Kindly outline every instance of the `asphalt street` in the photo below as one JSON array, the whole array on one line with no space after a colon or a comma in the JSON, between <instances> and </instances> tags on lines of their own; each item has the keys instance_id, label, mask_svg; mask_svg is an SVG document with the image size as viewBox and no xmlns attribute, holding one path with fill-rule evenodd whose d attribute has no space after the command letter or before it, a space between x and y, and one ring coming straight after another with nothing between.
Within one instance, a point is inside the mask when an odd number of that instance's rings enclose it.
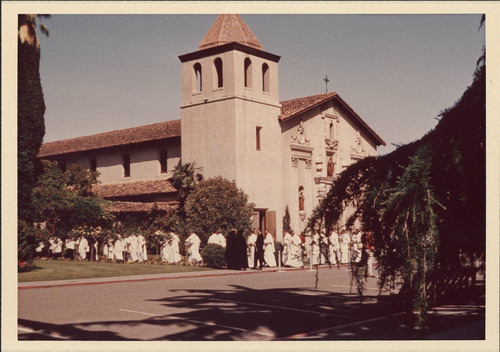
<instances>
[{"instance_id":1,"label":"asphalt street","mask_svg":"<svg viewBox=\"0 0 500 352\"><path fill-rule=\"evenodd\" d=\"M404 322L404 315L388 300L389 292L385 291L378 297L377 278L368 278L365 295L362 302L350 284L351 278L347 268L322 268L318 271L298 270L277 272L273 271L218 272L193 275L113 279L72 281L64 285L48 284L44 285L30 284L20 285L18 292L18 340L128 340L151 341L169 340L176 341L252 341L314 339L322 340L379 339L400 339L409 338L408 332L401 328ZM476 304L456 310L450 315L461 314L460 323L481 321L484 316L484 305Z\"/></svg>"}]
</instances>

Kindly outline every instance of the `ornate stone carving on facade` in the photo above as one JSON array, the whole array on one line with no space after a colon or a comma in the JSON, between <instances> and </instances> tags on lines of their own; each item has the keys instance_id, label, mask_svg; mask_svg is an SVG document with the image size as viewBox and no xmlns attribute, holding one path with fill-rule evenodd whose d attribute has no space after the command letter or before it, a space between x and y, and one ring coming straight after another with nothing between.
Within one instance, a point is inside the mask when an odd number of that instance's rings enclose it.
<instances>
[{"instance_id":1,"label":"ornate stone carving on facade","mask_svg":"<svg viewBox=\"0 0 500 352\"><path fill-rule=\"evenodd\" d=\"M337 137L338 124L340 120L338 116L327 113L321 116L324 121L324 136L326 147L335 151L338 147L338 135Z\"/></svg>"},{"instance_id":2,"label":"ornate stone carving on facade","mask_svg":"<svg viewBox=\"0 0 500 352\"><path fill-rule=\"evenodd\" d=\"M358 130L356 133L355 143L351 146L352 153L354 153L360 155L365 155L367 154L365 150L363 148L361 142L361 138L360 133Z\"/></svg>"},{"instance_id":3,"label":"ornate stone carving on facade","mask_svg":"<svg viewBox=\"0 0 500 352\"><path fill-rule=\"evenodd\" d=\"M299 217L302 222L305 221L307 213L306 211L299 211Z\"/></svg>"},{"instance_id":4,"label":"ornate stone carving on facade","mask_svg":"<svg viewBox=\"0 0 500 352\"><path fill-rule=\"evenodd\" d=\"M315 177L314 179L316 186L316 197L320 200L326 197L326 196L331 188L332 187L334 178L324 177Z\"/></svg>"},{"instance_id":5,"label":"ornate stone carving on facade","mask_svg":"<svg viewBox=\"0 0 500 352\"><path fill-rule=\"evenodd\" d=\"M308 159L305 159L305 165L306 169L310 169L312 166L312 160Z\"/></svg>"},{"instance_id":6,"label":"ornate stone carving on facade","mask_svg":"<svg viewBox=\"0 0 500 352\"><path fill-rule=\"evenodd\" d=\"M298 162L300 160L296 157L291 157L292 165L293 167L297 167L298 166Z\"/></svg>"},{"instance_id":7,"label":"ornate stone carving on facade","mask_svg":"<svg viewBox=\"0 0 500 352\"><path fill-rule=\"evenodd\" d=\"M296 143L302 145L309 145L310 141L310 140L306 135L302 119L299 123L296 130L296 135L291 136L292 142L292 143Z\"/></svg>"},{"instance_id":8,"label":"ornate stone carving on facade","mask_svg":"<svg viewBox=\"0 0 500 352\"><path fill-rule=\"evenodd\" d=\"M316 170L317 176L321 176L321 173L323 169L323 155L320 153L319 153L315 161L316 166Z\"/></svg>"}]
</instances>

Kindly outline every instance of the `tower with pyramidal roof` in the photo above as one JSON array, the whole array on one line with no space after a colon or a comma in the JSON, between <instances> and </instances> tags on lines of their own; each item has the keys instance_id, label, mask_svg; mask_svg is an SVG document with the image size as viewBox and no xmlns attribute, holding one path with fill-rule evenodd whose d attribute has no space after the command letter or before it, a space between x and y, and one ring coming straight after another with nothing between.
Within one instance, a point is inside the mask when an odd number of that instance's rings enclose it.
<instances>
[{"instance_id":1,"label":"tower with pyramidal roof","mask_svg":"<svg viewBox=\"0 0 500 352\"><path fill-rule=\"evenodd\" d=\"M278 96L278 62L280 57L263 50L262 45L239 15L225 15L219 16L201 42L197 51L179 56L182 66L182 102L181 106L182 162L193 162L202 169L205 179L220 175L233 181L249 195L249 200L254 203L259 222L272 230L276 230L276 216L281 216L281 188L276 186L276 180L281 180L281 132L279 123L280 107Z\"/></svg>"}]
</instances>

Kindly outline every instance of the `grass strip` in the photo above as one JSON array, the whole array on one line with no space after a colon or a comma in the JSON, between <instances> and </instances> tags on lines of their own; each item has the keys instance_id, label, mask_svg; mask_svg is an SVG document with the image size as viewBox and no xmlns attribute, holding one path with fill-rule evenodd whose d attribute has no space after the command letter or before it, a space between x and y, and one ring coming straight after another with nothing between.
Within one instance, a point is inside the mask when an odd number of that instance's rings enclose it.
<instances>
[{"instance_id":1,"label":"grass strip","mask_svg":"<svg viewBox=\"0 0 500 352\"><path fill-rule=\"evenodd\" d=\"M130 263L82 262L76 261L54 260L35 260L35 269L29 272L18 273L18 282L25 282L63 280L125 276L134 275L164 274L169 273L204 271L215 270L210 268L179 265L146 264Z\"/></svg>"}]
</instances>

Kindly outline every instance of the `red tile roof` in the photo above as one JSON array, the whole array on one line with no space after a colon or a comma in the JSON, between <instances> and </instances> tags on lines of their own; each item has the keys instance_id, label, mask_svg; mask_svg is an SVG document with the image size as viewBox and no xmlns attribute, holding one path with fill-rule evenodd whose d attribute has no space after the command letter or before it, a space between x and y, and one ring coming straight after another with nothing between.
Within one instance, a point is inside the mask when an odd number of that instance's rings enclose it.
<instances>
[{"instance_id":1,"label":"red tile roof","mask_svg":"<svg viewBox=\"0 0 500 352\"><path fill-rule=\"evenodd\" d=\"M254 34L239 15L235 14L223 14L218 17L199 45L199 50L217 46L233 42L235 42L262 50L262 46L260 42Z\"/></svg>"},{"instance_id":2,"label":"red tile roof","mask_svg":"<svg viewBox=\"0 0 500 352\"><path fill-rule=\"evenodd\" d=\"M280 120L283 121L288 119L306 110L308 110L319 105L325 101L337 95L335 92L329 92L331 93L312 95L313 96L304 97L283 101L280 103L282 104L281 109Z\"/></svg>"},{"instance_id":3,"label":"red tile roof","mask_svg":"<svg viewBox=\"0 0 500 352\"><path fill-rule=\"evenodd\" d=\"M373 136L379 145L387 145L378 134L372 129L366 123L336 92L329 92L331 93L320 94L299 98L289 100L281 102L281 113L279 117L280 122L286 121L298 115L314 108L331 99L334 99L342 105L345 109L349 111L356 121Z\"/></svg>"},{"instance_id":4,"label":"red tile roof","mask_svg":"<svg viewBox=\"0 0 500 352\"><path fill-rule=\"evenodd\" d=\"M110 198L133 196L146 195L158 194L173 193L177 192L176 188L172 186L172 185L168 179L158 179L154 180L144 180L110 184L100 184L94 187L94 192L101 197L109 199Z\"/></svg>"},{"instance_id":5,"label":"red tile roof","mask_svg":"<svg viewBox=\"0 0 500 352\"><path fill-rule=\"evenodd\" d=\"M105 207L107 210L113 213L118 213L135 212L133 213L142 212L147 212L151 211L154 206L161 210L169 211L176 208L178 206L178 202L174 201L168 202L133 202L119 201L115 201Z\"/></svg>"},{"instance_id":6,"label":"red tile roof","mask_svg":"<svg viewBox=\"0 0 500 352\"><path fill-rule=\"evenodd\" d=\"M46 157L105 148L139 143L177 137L181 137L181 124L179 119L137 127L102 133L86 136L46 143L43 144L38 155L40 157Z\"/></svg>"}]
</instances>

